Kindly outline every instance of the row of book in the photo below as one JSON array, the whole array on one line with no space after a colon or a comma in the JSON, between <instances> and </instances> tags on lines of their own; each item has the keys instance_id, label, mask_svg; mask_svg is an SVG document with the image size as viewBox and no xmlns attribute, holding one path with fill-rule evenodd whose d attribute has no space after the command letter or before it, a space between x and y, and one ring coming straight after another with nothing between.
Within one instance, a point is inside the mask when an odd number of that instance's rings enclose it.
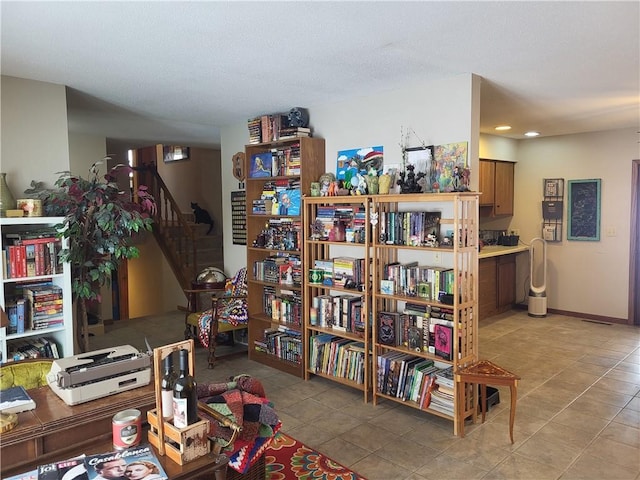
<instances>
[{"instance_id":1,"label":"row of book","mask_svg":"<svg viewBox=\"0 0 640 480\"><path fill-rule=\"evenodd\" d=\"M273 188L263 189L260 199L254 199L252 202L252 213L258 215L284 215L299 216L301 212L301 192L299 188L291 188L287 185L275 185Z\"/></svg>"},{"instance_id":2,"label":"row of book","mask_svg":"<svg viewBox=\"0 0 640 480\"><path fill-rule=\"evenodd\" d=\"M407 353L397 352L387 352L377 357L377 392L406 401L416 402L421 409L430 408L446 415L453 416L455 398L453 380L453 366L441 367L437 366L433 360L415 356Z\"/></svg>"},{"instance_id":3,"label":"row of book","mask_svg":"<svg viewBox=\"0 0 640 480\"><path fill-rule=\"evenodd\" d=\"M408 212L389 212L381 211L379 220L380 228L380 236L379 241L386 244L416 246L436 246L440 236L440 224L441 212L435 212L414 211Z\"/></svg>"},{"instance_id":4,"label":"row of book","mask_svg":"<svg viewBox=\"0 0 640 480\"><path fill-rule=\"evenodd\" d=\"M291 217L281 217L277 218L270 218L266 226L257 236L253 242L253 247L286 251L299 250L301 245L301 223L299 219L295 219Z\"/></svg>"},{"instance_id":5,"label":"row of book","mask_svg":"<svg viewBox=\"0 0 640 480\"><path fill-rule=\"evenodd\" d=\"M405 310L401 313L388 311L378 312L377 323L377 342L383 345L398 347L405 347L411 351L431 354L448 361L453 360L454 350L454 331L453 310L407 303Z\"/></svg>"},{"instance_id":6,"label":"row of book","mask_svg":"<svg viewBox=\"0 0 640 480\"><path fill-rule=\"evenodd\" d=\"M265 114L248 120L247 125L249 133L249 144L256 144L288 139L304 136L310 136L311 132L310 128L304 127L297 127L291 126L287 114Z\"/></svg>"},{"instance_id":7,"label":"row of book","mask_svg":"<svg viewBox=\"0 0 640 480\"><path fill-rule=\"evenodd\" d=\"M168 476L154 452L149 444L142 444L127 449L92 455L82 455L61 461L40 465L36 470L9 477L3 477L4 480L95 480L111 478L134 478L160 480L168 480ZM124 471L122 476L113 476L109 470L113 469Z\"/></svg>"},{"instance_id":8,"label":"row of book","mask_svg":"<svg viewBox=\"0 0 640 480\"><path fill-rule=\"evenodd\" d=\"M300 257L296 255L272 255L262 260L255 261L253 265L253 273L256 280L274 284L300 286L302 283L302 267Z\"/></svg>"},{"instance_id":9,"label":"row of book","mask_svg":"<svg viewBox=\"0 0 640 480\"><path fill-rule=\"evenodd\" d=\"M272 149L268 151L256 153L252 154L249 160L249 170L248 174L249 178L263 178L289 176L300 176L301 169L300 142L291 145Z\"/></svg>"},{"instance_id":10,"label":"row of book","mask_svg":"<svg viewBox=\"0 0 640 480\"><path fill-rule=\"evenodd\" d=\"M57 274L62 274L63 264L59 259L59 254L61 250L61 244L60 240L53 237L48 238L26 239L17 241L10 245L6 245L2 252L2 261L4 278L21 278Z\"/></svg>"},{"instance_id":11,"label":"row of book","mask_svg":"<svg viewBox=\"0 0 640 480\"><path fill-rule=\"evenodd\" d=\"M281 324L277 329L270 328L265 330L263 339L254 341L254 347L256 351L259 351L293 363L300 364L302 360L302 332L291 329Z\"/></svg>"},{"instance_id":12,"label":"row of book","mask_svg":"<svg viewBox=\"0 0 640 480\"><path fill-rule=\"evenodd\" d=\"M417 261L406 263L394 262L384 265L380 285L380 293L388 295L401 295L413 297L420 297L430 301L439 301L440 294L453 294L455 275L453 269L447 267L425 266L420 266Z\"/></svg>"},{"instance_id":13,"label":"row of book","mask_svg":"<svg viewBox=\"0 0 640 480\"><path fill-rule=\"evenodd\" d=\"M329 239L332 241L343 241L351 243L365 243L366 223L365 212L364 207L360 206L342 205L319 205L316 211L316 218L314 222L311 226L311 236L315 239ZM336 227L345 233L339 239L333 233Z\"/></svg>"},{"instance_id":14,"label":"row of book","mask_svg":"<svg viewBox=\"0 0 640 480\"><path fill-rule=\"evenodd\" d=\"M49 337L30 337L14 341L8 344L7 358L7 362L39 358L52 358L57 359L62 357L59 346L53 338Z\"/></svg>"},{"instance_id":15,"label":"row of book","mask_svg":"<svg viewBox=\"0 0 640 480\"><path fill-rule=\"evenodd\" d=\"M347 256L340 256L332 259L318 259L314 260L314 268L318 273L315 283L320 283L326 286L333 286L345 288L359 288L366 285L365 266L365 259Z\"/></svg>"},{"instance_id":16,"label":"row of book","mask_svg":"<svg viewBox=\"0 0 640 480\"><path fill-rule=\"evenodd\" d=\"M302 298L300 292L291 290L281 290L278 292L276 288L271 286L265 286L263 289L263 311L275 321L282 324L294 325L298 327L302 325Z\"/></svg>"},{"instance_id":17,"label":"row of book","mask_svg":"<svg viewBox=\"0 0 640 480\"><path fill-rule=\"evenodd\" d=\"M63 293L62 288L50 282L40 282L25 284L21 283L14 285L13 293L8 296L8 300L5 306L9 321L8 334L21 334L28 330L40 330L60 326L64 323L63 304Z\"/></svg>"},{"instance_id":18,"label":"row of book","mask_svg":"<svg viewBox=\"0 0 640 480\"><path fill-rule=\"evenodd\" d=\"M362 336L364 335L366 318L363 312L363 299L362 295L357 295L346 294L342 295L319 295L312 298L310 313L310 324L317 327L334 329L341 332L347 332Z\"/></svg>"},{"instance_id":19,"label":"row of book","mask_svg":"<svg viewBox=\"0 0 640 480\"><path fill-rule=\"evenodd\" d=\"M309 368L315 373L322 373L330 376L342 378L352 381L358 384L364 384L364 379L365 363L367 358L364 343L327 334L320 334L310 337Z\"/></svg>"}]
</instances>

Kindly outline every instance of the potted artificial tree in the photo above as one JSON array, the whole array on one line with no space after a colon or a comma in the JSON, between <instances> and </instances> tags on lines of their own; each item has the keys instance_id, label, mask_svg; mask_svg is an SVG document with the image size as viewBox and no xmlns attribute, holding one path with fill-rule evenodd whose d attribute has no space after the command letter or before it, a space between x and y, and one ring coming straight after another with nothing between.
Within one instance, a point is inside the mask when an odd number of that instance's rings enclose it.
<instances>
[{"instance_id":1,"label":"potted artificial tree","mask_svg":"<svg viewBox=\"0 0 640 480\"><path fill-rule=\"evenodd\" d=\"M93 300L101 301L100 288L106 284L122 259L139 257L139 248L129 244L129 240L139 232L151 230L156 206L154 198L148 192L146 186L138 186L134 199L131 192L122 190L117 183L118 175L124 175L128 184L132 167L120 164L115 166L101 179L98 174L98 167L110 158L105 157L104 161L93 163L88 180L65 171L61 173L55 184L56 189L47 191L44 198L45 210L48 215L65 216L64 224L60 226L60 235L67 239L67 244L60 254L61 259L70 263L72 271L72 294L76 309L76 339L81 352L87 352L89 345L87 301Z\"/></svg>"}]
</instances>

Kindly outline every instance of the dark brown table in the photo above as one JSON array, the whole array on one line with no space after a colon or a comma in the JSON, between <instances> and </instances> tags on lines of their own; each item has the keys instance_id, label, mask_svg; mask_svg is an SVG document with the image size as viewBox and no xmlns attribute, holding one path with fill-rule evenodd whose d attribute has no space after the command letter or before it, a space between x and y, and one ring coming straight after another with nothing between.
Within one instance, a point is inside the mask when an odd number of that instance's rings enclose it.
<instances>
[{"instance_id":1,"label":"dark brown table","mask_svg":"<svg viewBox=\"0 0 640 480\"><path fill-rule=\"evenodd\" d=\"M12 430L0 435L0 458L2 459L0 471L2 477L9 476L35 469L39 465L65 459L80 454L93 454L112 451L112 416L125 409L135 408L141 411L146 421L146 411L155 408L155 396L153 384L74 406L68 406L47 386L28 391L36 403L36 409L19 414L19 424ZM177 480L204 478L212 479L217 466L215 455L211 454L199 458L181 466L165 456L159 455L155 452L170 479ZM143 443L147 438L146 429L143 435Z\"/></svg>"}]
</instances>

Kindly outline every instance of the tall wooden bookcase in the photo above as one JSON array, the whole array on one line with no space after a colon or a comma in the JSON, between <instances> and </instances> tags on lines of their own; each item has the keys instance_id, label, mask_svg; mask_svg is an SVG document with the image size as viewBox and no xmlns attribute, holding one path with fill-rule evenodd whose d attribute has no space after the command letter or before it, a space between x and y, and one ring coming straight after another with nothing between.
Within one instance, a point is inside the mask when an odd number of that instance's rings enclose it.
<instances>
[{"instance_id":1,"label":"tall wooden bookcase","mask_svg":"<svg viewBox=\"0 0 640 480\"><path fill-rule=\"evenodd\" d=\"M50 272L48 268L41 267L34 271L27 270L25 276L15 267L16 273L11 273L11 265L5 265L2 270L0 296L0 305L6 312L10 303L21 297L20 290L21 286L42 283L51 283L62 289L62 310L51 315L39 328L33 329L26 313L24 320L24 330L15 332L8 327L0 328L0 362L13 361L9 353L19 348L26 352L35 348L42 347L44 339L54 343L59 357L74 355L74 330L72 310L71 269L69 263L63 263L61 270ZM64 222L64 217L23 217L21 218L0 218L1 239L0 240L4 263L10 263L8 252L9 245L14 245L13 236L43 230L55 232L56 226ZM55 351L47 349L46 352L55 355ZM49 260L48 265L53 264ZM50 326L44 325L50 322Z\"/></svg>"},{"instance_id":2,"label":"tall wooden bookcase","mask_svg":"<svg viewBox=\"0 0 640 480\"><path fill-rule=\"evenodd\" d=\"M401 403L453 421L455 435L459 432L458 422L472 414L473 409L456 400L462 398L454 382L450 389L448 408L443 408L435 402L436 393L432 392L430 406L421 400L426 392L421 385L413 385L414 400L411 400L412 384L419 376L415 374L418 369L428 372L430 360L441 370L451 367L453 371L478 359L478 193L441 193L429 194L378 195L371 197L373 214L379 218L373 230L372 340L373 344L372 377L374 404L383 399ZM437 292L446 288L452 295L440 297ZM426 233L435 233L438 241L437 247ZM478 401L470 389L467 402Z\"/></svg>"},{"instance_id":3,"label":"tall wooden bookcase","mask_svg":"<svg viewBox=\"0 0 640 480\"><path fill-rule=\"evenodd\" d=\"M305 349L304 330L302 326L302 312L305 307L302 292L302 276L306 274L302 269L303 249L302 232L303 214L302 197L309 195L311 182L317 181L324 171L325 161L325 142L322 138L301 137L279 141L246 145L245 150L246 173L247 231L247 249L249 336L249 358L280 370L300 377L304 376L303 361ZM271 197L274 188L299 189L299 211L274 210ZM273 268L279 268L283 257L288 258L282 272L282 278L272 276ZM293 266L297 257L299 265ZM288 271L288 265L292 265L292 269Z\"/></svg>"},{"instance_id":4,"label":"tall wooden bookcase","mask_svg":"<svg viewBox=\"0 0 640 480\"><path fill-rule=\"evenodd\" d=\"M304 325L307 350L305 357L305 379L309 379L314 374L363 391L365 403L371 397L371 329L368 321L370 310L370 267L371 261L370 196L332 196L328 197L305 197L304 202L304 270L309 273L305 276L303 293L307 307L304 311Z\"/></svg>"}]
</instances>

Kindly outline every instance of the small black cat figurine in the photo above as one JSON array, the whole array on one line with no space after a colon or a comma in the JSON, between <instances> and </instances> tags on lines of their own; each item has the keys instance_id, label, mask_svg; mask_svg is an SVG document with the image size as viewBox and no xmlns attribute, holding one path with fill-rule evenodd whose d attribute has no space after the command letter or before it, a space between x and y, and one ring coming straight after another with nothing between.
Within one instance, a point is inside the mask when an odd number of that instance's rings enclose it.
<instances>
[{"instance_id":1,"label":"small black cat figurine","mask_svg":"<svg viewBox=\"0 0 640 480\"><path fill-rule=\"evenodd\" d=\"M193 210L196 225L197 224L209 224L210 227L206 233L208 235L212 231L214 226L214 222L212 218L207 210L199 206L197 203L191 202L191 207Z\"/></svg>"}]
</instances>

